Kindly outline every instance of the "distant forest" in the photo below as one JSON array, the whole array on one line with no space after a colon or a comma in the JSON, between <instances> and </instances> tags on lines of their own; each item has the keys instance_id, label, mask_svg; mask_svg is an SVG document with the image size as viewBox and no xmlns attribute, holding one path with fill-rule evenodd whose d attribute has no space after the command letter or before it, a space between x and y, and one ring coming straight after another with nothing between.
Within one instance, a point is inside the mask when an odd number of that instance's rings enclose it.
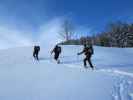
<instances>
[{"instance_id":1,"label":"distant forest","mask_svg":"<svg viewBox=\"0 0 133 100\"><path fill-rule=\"evenodd\" d=\"M133 24L129 23L117 22L116 23L112 23L107 25L105 31L100 33L98 33L94 35L90 36L82 37L78 39L68 39L68 36L67 39L63 42L60 44L69 45L81 45L87 42L88 43L93 43L91 44L99 46L114 47L122 47L120 48L129 47L133 47ZM65 31L67 32L70 30ZM67 29L66 27L65 29Z\"/></svg>"}]
</instances>

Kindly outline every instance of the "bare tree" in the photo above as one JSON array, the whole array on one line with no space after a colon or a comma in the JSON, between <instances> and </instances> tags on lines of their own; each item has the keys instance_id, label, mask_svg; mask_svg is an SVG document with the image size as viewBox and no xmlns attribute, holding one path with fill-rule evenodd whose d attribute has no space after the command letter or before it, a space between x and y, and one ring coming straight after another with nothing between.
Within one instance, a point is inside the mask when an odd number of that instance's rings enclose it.
<instances>
[{"instance_id":1,"label":"bare tree","mask_svg":"<svg viewBox=\"0 0 133 100\"><path fill-rule=\"evenodd\" d=\"M62 25L61 33L58 34L62 37L61 38L65 39L65 41L67 41L71 40L71 39L74 34L74 28L72 24L69 20L64 20L63 24Z\"/></svg>"}]
</instances>

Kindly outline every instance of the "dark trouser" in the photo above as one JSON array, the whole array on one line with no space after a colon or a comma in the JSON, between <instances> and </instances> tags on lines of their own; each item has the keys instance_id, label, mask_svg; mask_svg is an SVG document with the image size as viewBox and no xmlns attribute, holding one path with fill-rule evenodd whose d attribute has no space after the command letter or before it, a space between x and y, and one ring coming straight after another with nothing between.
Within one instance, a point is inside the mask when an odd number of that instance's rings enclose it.
<instances>
[{"instance_id":1,"label":"dark trouser","mask_svg":"<svg viewBox=\"0 0 133 100\"><path fill-rule=\"evenodd\" d=\"M87 55L85 59L84 60L84 66L88 65L87 64L86 62L88 61L88 63L89 63L91 68L94 68L91 62L91 55Z\"/></svg>"},{"instance_id":2,"label":"dark trouser","mask_svg":"<svg viewBox=\"0 0 133 100\"><path fill-rule=\"evenodd\" d=\"M39 60L38 55L39 52L33 52L33 57L38 60Z\"/></svg>"},{"instance_id":3,"label":"dark trouser","mask_svg":"<svg viewBox=\"0 0 133 100\"><path fill-rule=\"evenodd\" d=\"M55 53L54 58L56 61L57 61L59 57L59 53Z\"/></svg>"}]
</instances>

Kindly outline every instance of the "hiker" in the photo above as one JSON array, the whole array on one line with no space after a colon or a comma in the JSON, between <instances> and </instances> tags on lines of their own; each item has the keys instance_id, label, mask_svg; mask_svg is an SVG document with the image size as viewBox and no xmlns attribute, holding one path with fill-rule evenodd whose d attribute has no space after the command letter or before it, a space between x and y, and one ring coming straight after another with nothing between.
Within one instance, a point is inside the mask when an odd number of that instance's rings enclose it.
<instances>
[{"instance_id":1,"label":"hiker","mask_svg":"<svg viewBox=\"0 0 133 100\"><path fill-rule=\"evenodd\" d=\"M51 52L51 54L54 53L54 58L57 62L59 64L60 63L59 56L61 52L61 47L58 45L57 44Z\"/></svg>"},{"instance_id":2,"label":"hiker","mask_svg":"<svg viewBox=\"0 0 133 100\"><path fill-rule=\"evenodd\" d=\"M40 50L40 46L34 46L33 55L33 57L37 60L39 60L38 55Z\"/></svg>"},{"instance_id":3,"label":"hiker","mask_svg":"<svg viewBox=\"0 0 133 100\"><path fill-rule=\"evenodd\" d=\"M89 63L91 68L94 69L94 68L91 62L91 58L94 52L92 45L91 43L88 47L85 43L84 45L84 48L82 52L81 52L76 55L80 55L84 53L85 57L83 61L84 63L84 67L87 68L88 68L87 65L87 61Z\"/></svg>"}]
</instances>

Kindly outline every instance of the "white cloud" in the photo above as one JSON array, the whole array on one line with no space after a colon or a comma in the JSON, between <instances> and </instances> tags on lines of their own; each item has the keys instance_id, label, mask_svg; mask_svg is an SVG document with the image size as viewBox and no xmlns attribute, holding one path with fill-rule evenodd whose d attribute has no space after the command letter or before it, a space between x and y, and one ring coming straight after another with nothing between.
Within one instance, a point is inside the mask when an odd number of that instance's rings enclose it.
<instances>
[{"instance_id":1,"label":"white cloud","mask_svg":"<svg viewBox=\"0 0 133 100\"><path fill-rule=\"evenodd\" d=\"M57 44L58 42L59 44L62 40L61 36L59 34L61 31L61 27L65 18L63 17L57 17L59 18L54 18L46 22L42 25L40 25L40 27L37 32L37 34L35 34L31 31L27 29L29 32L26 33L25 30L17 30L17 26L16 29L11 28L3 26L0 26L0 49L16 47L28 46L39 45L49 48L50 48ZM79 37L88 35L91 31L91 29L89 28L84 27L80 26L76 26L75 30L75 34L76 33L74 37L76 38L80 38ZM34 36L31 36L32 35Z\"/></svg>"},{"instance_id":2,"label":"white cloud","mask_svg":"<svg viewBox=\"0 0 133 100\"><path fill-rule=\"evenodd\" d=\"M37 45L35 44L42 45L52 47L54 45L60 42L61 42L61 40L59 36L59 32L60 32L62 21L64 19L60 18L55 18L42 25L40 27L38 30L38 34L37 35L33 33L32 35L34 36L28 36L29 32L27 35L24 31L11 28L10 29L7 25L7 27L1 25L0 28L0 49L10 48L15 47L28 46ZM32 33L31 31L30 33Z\"/></svg>"},{"instance_id":3,"label":"white cloud","mask_svg":"<svg viewBox=\"0 0 133 100\"><path fill-rule=\"evenodd\" d=\"M32 39L25 35L24 34L24 33L14 29L10 29L7 27L0 26L0 49L10 48L14 47L23 46L27 46L32 44Z\"/></svg>"},{"instance_id":4,"label":"white cloud","mask_svg":"<svg viewBox=\"0 0 133 100\"><path fill-rule=\"evenodd\" d=\"M49 46L53 46L58 43L62 41L59 35L59 34L61 27L63 19L61 18L56 18L54 19L53 19L49 21L40 27L40 32L39 30L40 35L38 40L40 41L37 41L44 45Z\"/></svg>"}]
</instances>

